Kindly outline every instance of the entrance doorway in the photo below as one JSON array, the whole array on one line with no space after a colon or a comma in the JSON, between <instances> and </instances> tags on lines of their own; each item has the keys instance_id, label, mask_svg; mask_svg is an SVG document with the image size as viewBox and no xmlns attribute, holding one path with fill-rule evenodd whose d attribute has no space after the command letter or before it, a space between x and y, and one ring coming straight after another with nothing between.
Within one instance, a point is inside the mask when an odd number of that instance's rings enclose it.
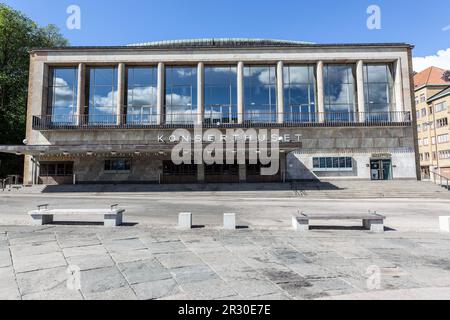
<instances>
[{"instance_id":1,"label":"entrance doorway","mask_svg":"<svg viewBox=\"0 0 450 320\"><path fill-rule=\"evenodd\" d=\"M392 160L390 159L373 159L375 160L371 160L370 164L371 172L371 179L374 180L391 180L393 179L392 174Z\"/></svg>"}]
</instances>

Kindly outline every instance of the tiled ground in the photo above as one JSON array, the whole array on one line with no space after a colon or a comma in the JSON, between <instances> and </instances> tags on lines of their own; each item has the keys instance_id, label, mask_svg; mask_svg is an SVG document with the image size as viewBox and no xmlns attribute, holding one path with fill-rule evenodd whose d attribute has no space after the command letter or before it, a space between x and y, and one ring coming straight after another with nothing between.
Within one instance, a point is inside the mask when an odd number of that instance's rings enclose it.
<instances>
[{"instance_id":1,"label":"tiled ground","mask_svg":"<svg viewBox=\"0 0 450 320\"><path fill-rule=\"evenodd\" d=\"M424 288L431 290L450 288L450 235L438 233L413 233L389 232L377 234L356 230L317 230L304 235L287 230L282 231L242 230L227 232L215 229L197 229L190 231L163 228L123 227L112 229L94 226L55 226L35 228L23 226L0 227L0 299L310 299L363 294L370 291L368 287L368 267L377 266L381 271L381 290L398 290ZM71 290L67 288L68 266L75 266L81 269L81 290Z\"/></svg>"}]
</instances>

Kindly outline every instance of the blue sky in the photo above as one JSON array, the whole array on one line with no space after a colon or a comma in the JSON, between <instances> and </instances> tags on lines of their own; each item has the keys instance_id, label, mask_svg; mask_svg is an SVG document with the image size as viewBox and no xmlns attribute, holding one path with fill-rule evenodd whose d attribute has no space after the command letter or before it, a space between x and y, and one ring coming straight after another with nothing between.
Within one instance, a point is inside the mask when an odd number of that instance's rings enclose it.
<instances>
[{"instance_id":1,"label":"blue sky","mask_svg":"<svg viewBox=\"0 0 450 320\"><path fill-rule=\"evenodd\" d=\"M42 25L50 23L56 24L73 45L119 45L158 40L211 37L243 37L268 38L309 41L319 43L378 42L407 42L416 45L414 56L419 57L436 55L438 51L450 48L450 28L446 31L446 27L450 25L450 0L440 0L415 1L409 0L316 0L312 1L294 0L128 0L124 1L104 0L5 0L1 2L23 12L28 16ZM365 24L369 15L365 12L372 3L381 7L382 30L369 30ZM81 8L81 30L68 30L66 26L67 17L66 8L73 3ZM443 52L445 63L447 58L450 64L450 50Z\"/></svg>"}]
</instances>

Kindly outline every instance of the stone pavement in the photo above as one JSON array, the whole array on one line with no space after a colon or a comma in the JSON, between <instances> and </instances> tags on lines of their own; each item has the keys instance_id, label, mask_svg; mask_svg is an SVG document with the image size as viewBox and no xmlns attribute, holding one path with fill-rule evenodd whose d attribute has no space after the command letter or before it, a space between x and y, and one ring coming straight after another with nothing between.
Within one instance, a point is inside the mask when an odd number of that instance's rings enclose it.
<instances>
[{"instance_id":1,"label":"stone pavement","mask_svg":"<svg viewBox=\"0 0 450 320\"><path fill-rule=\"evenodd\" d=\"M299 234L289 230L265 230L245 229L234 231L227 231L211 228L182 231L172 228L122 227L111 229L98 226L58 226L37 227L19 226L0 226L0 299L202 299L303 299L358 298L382 296L408 299L415 296L410 294L419 290L427 294L415 295L425 299L449 299L450 273L449 235L436 232L387 232L383 234L374 234L358 230L315 230L307 234ZM68 279L76 279L68 271L69 266L74 270L80 270L80 290L72 290L67 287ZM372 274L374 270L380 272L380 283L377 287L378 273Z\"/></svg>"}]
</instances>

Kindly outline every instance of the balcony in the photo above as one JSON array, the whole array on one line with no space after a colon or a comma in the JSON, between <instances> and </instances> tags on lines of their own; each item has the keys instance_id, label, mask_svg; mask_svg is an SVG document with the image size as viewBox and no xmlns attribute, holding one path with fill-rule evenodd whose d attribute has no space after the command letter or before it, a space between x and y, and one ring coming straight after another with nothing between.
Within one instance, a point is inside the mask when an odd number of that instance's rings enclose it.
<instances>
[{"instance_id":1,"label":"balcony","mask_svg":"<svg viewBox=\"0 0 450 320\"><path fill-rule=\"evenodd\" d=\"M191 128L201 119L203 128L246 128L253 127L258 128L271 127L275 128L292 127L343 127L412 126L411 112L358 113L354 112L320 113L286 113L282 114L272 113L248 112L243 114L207 112L203 115L195 113L180 113L164 114L160 116L156 114L138 115L134 114L122 115L111 114L107 115L67 115L33 116L33 129L41 131L60 130L135 129L158 129Z\"/></svg>"}]
</instances>

